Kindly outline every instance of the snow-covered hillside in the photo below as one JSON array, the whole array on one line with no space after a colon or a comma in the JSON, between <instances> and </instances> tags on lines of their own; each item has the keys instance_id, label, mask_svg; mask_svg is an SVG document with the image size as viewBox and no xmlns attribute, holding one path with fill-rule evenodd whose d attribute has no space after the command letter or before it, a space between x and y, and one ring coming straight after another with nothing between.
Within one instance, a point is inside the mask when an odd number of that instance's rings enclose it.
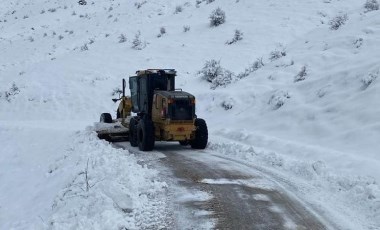
<instances>
[{"instance_id":1,"label":"snow-covered hillside","mask_svg":"<svg viewBox=\"0 0 380 230\"><path fill-rule=\"evenodd\" d=\"M300 186L298 195L333 217L344 229L380 229L380 155L380 86L378 77L380 73L380 11L364 9L365 0L274 0L264 1L242 0L188 1L182 0L88 1L86 6L70 0L8 0L0 6L0 141L1 147L0 170L0 229L52 226L62 229L89 226L85 219L82 223L75 215L85 215L83 209L94 204L96 212L102 210L101 205L112 205L111 200L121 198L105 188L119 186L115 189L130 190L128 201L140 200L134 196L149 188L162 199L168 185L156 178L157 172L138 165L136 159L124 152L112 149L107 143L97 140L86 127L98 120L100 113L116 110L111 95L121 86L121 79L133 75L136 70L150 68L175 68L178 72L177 87L194 94L197 99L197 115L207 121L210 134L209 147L230 157L256 162L275 174L282 175ZM91 227L103 229L117 223L128 228L144 227L144 219L107 219L108 213L94 214L89 211L88 218L97 220ZM82 189L74 189L83 173L89 158L98 179L106 181L95 187L92 194L82 194ZM215 27L210 26L210 14L219 7L225 14L225 23ZM143 213L145 208L157 205L143 200L140 204L126 204ZM206 80L203 70L216 70L217 76L211 83ZM69 189L72 197L91 196L87 203L82 200L77 202L64 197ZM105 179L116 175L119 180L123 176L130 178L120 185ZM137 171L135 175L119 174L122 167ZM237 30L242 33L241 38L230 44ZM212 59L216 65L212 69L204 66ZM118 161L129 161L123 166L116 165ZM148 227L161 225L153 221ZM75 206L77 211L66 211Z\"/></svg>"}]
</instances>

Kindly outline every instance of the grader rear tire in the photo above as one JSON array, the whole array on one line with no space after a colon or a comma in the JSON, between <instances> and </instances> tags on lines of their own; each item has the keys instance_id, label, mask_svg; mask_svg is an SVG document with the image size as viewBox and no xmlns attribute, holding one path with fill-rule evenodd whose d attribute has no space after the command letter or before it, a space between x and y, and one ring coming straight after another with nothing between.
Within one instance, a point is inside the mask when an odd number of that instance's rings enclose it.
<instances>
[{"instance_id":1,"label":"grader rear tire","mask_svg":"<svg viewBox=\"0 0 380 230\"><path fill-rule=\"evenodd\" d=\"M154 147L155 138L154 133L154 128L153 123L151 120L145 119L141 119L138 124L137 127L137 136L139 149L142 151L152 151Z\"/></svg>"},{"instance_id":2,"label":"grader rear tire","mask_svg":"<svg viewBox=\"0 0 380 230\"><path fill-rule=\"evenodd\" d=\"M205 149L207 145L208 141L208 131L206 123L203 119L197 118L199 119L196 119L194 124L196 127L195 136L194 140L192 140L190 144L193 149Z\"/></svg>"}]
</instances>

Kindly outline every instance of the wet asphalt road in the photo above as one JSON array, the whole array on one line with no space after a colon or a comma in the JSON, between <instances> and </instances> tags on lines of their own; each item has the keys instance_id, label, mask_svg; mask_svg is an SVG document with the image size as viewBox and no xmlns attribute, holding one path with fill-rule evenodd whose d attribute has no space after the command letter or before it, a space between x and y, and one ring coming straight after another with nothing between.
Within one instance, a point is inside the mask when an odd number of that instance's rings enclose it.
<instances>
[{"instance_id":1,"label":"wet asphalt road","mask_svg":"<svg viewBox=\"0 0 380 230\"><path fill-rule=\"evenodd\" d=\"M155 151L165 155L156 162L165 166L169 172L165 175L177 185L191 191L200 191L209 194L211 198L204 200L189 200L183 201L173 198L174 207L177 207L177 211L190 210L189 222L200 223L207 221L213 221L212 229L261 229L265 230L286 229L308 230L329 229L320 220L298 201L294 199L274 183L264 178L244 164L215 155L207 151L196 151L178 145L168 144L160 144L155 146ZM174 229L189 229L208 228L203 225L187 224L183 221L178 221ZM155 154L139 152L124 143L121 147L126 148L138 155ZM173 192L172 197L178 197L184 194ZM203 215L195 214L204 211Z\"/></svg>"}]
</instances>

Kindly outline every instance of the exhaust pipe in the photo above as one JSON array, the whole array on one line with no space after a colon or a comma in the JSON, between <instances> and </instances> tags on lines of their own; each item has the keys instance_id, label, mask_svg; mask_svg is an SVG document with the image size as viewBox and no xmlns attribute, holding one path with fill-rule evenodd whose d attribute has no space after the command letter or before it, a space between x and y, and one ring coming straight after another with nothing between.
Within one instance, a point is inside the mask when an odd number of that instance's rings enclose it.
<instances>
[{"instance_id":1,"label":"exhaust pipe","mask_svg":"<svg viewBox=\"0 0 380 230\"><path fill-rule=\"evenodd\" d=\"M123 90L122 94L123 92L122 96L125 97L125 92L126 82L124 78L122 81L122 86Z\"/></svg>"}]
</instances>

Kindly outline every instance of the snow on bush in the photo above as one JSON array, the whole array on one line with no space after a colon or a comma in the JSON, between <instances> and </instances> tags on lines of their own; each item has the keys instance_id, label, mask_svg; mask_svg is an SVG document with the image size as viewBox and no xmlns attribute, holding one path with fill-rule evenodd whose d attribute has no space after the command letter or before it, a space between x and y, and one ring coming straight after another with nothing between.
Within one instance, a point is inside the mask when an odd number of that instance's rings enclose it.
<instances>
[{"instance_id":1,"label":"snow on bush","mask_svg":"<svg viewBox=\"0 0 380 230\"><path fill-rule=\"evenodd\" d=\"M205 62L204 66L200 72L199 70L199 74L201 74L201 77L209 82L212 82L217 76L222 74L223 70L223 69L220 65L220 61L217 61L213 59Z\"/></svg>"},{"instance_id":2,"label":"snow on bush","mask_svg":"<svg viewBox=\"0 0 380 230\"><path fill-rule=\"evenodd\" d=\"M238 74L237 77L239 79L240 79L244 78L248 76L252 73L263 67L264 65L262 58L259 58L247 68L244 71L244 72Z\"/></svg>"},{"instance_id":3,"label":"snow on bush","mask_svg":"<svg viewBox=\"0 0 380 230\"><path fill-rule=\"evenodd\" d=\"M225 23L226 15L225 17L225 12L218 7L218 8L213 11L209 17L210 19L210 26L212 27L216 27L224 23Z\"/></svg>"},{"instance_id":4,"label":"snow on bush","mask_svg":"<svg viewBox=\"0 0 380 230\"><path fill-rule=\"evenodd\" d=\"M81 46L80 50L83 51L88 51L89 49L87 45L88 44L83 44L85 45Z\"/></svg>"},{"instance_id":5,"label":"snow on bush","mask_svg":"<svg viewBox=\"0 0 380 230\"><path fill-rule=\"evenodd\" d=\"M300 71L294 78L294 82L297 82L305 80L305 79L307 75L307 67L306 65L302 67Z\"/></svg>"},{"instance_id":6,"label":"snow on bush","mask_svg":"<svg viewBox=\"0 0 380 230\"><path fill-rule=\"evenodd\" d=\"M341 14L343 15L339 15L330 20L329 25L330 25L330 29L333 30L338 30L341 26L345 24L348 19L348 15L346 14Z\"/></svg>"},{"instance_id":7,"label":"snow on bush","mask_svg":"<svg viewBox=\"0 0 380 230\"><path fill-rule=\"evenodd\" d=\"M135 36L134 40L132 42L132 48L136 50L141 50L145 48L146 46L146 42L141 40L140 36L141 34L139 30L138 32Z\"/></svg>"},{"instance_id":8,"label":"snow on bush","mask_svg":"<svg viewBox=\"0 0 380 230\"><path fill-rule=\"evenodd\" d=\"M366 8L366 12L377 10L379 10L379 2L378 4L377 0L367 0L365 4L364 5L365 10Z\"/></svg>"},{"instance_id":9,"label":"snow on bush","mask_svg":"<svg viewBox=\"0 0 380 230\"><path fill-rule=\"evenodd\" d=\"M375 71L377 72L370 73L366 76L361 79L362 85L363 83L362 88L363 90L368 88L377 78L379 74L380 71Z\"/></svg>"},{"instance_id":10,"label":"snow on bush","mask_svg":"<svg viewBox=\"0 0 380 230\"><path fill-rule=\"evenodd\" d=\"M220 61L217 61L213 59L212 60L206 61L206 62L203 68L197 73L202 76L200 77L211 83L211 89L214 89L220 86L224 87L232 82L235 77L233 73L230 71L225 69L220 66Z\"/></svg>"},{"instance_id":11,"label":"snow on bush","mask_svg":"<svg viewBox=\"0 0 380 230\"><path fill-rule=\"evenodd\" d=\"M230 84L231 84L235 76L233 75L235 74L230 71L225 69L223 69L222 74L218 75L212 82L211 89L215 89L220 86L225 87Z\"/></svg>"},{"instance_id":12,"label":"snow on bush","mask_svg":"<svg viewBox=\"0 0 380 230\"><path fill-rule=\"evenodd\" d=\"M286 52L285 50L279 51L280 50L275 50L271 52L270 55L269 59L270 61L274 61L281 58L282 57L286 56Z\"/></svg>"},{"instance_id":13,"label":"snow on bush","mask_svg":"<svg viewBox=\"0 0 380 230\"><path fill-rule=\"evenodd\" d=\"M183 11L183 7L181 5L177 5L175 8L174 14L177 14L182 12Z\"/></svg>"},{"instance_id":14,"label":"snow on bush","mask_svg":"<svg viewBox=\"0 0 380 230\"><path fill-rule=\"evenodd\" d=\"M288 92L280 90L278 90L273 93L268 102L268 104L273 108L271 109L276 110L283 106L288 99L291 98L290 94Z\"/></svg>"},{"instance_id":15,"label":"snow on bush","mask_svg":"<svg viewBox=\"0 0 380 230\"><path fill-rule=\"evenodd\" d=\"M190 31L190 26L186 25L184 26L183 27L183 32L185 32L185 33L189 31Z\"/></svg>"},{"instance_id":16,"label":"snow on bush","mask_svg":"<svg viewBox=\"0 0 380 230\"><path fill-rule=\"evenodd\" d=\"M140 9L143 5L147 3L147 1L144 1L140 2L135 2L134 4L137 9Z\"/></svg>"},{"instance_id":17,"label":"snow on bush","mask_svg":"<svg viewBox=\"0 0 380 230\"><path fill-rule=\"evenodd\" d=\"M11 102L15 97L17 95L20 93L20 90L18 86L14 83L13 83L9 90L5 91L3 94L5 98L8 102ZM2 94L0 94L0 99L2 96Z\"/></svg>"},{"instance_id":18,"label":"snow on bush","mask_svg":"<svg viewBox=\"0 0 380 230\"><path fill-rule=\"evenodd\" d=\"M234 102L232 98L228 98L230 99L223 101L221 105L225 110L229 110L233 108Z\"/></svg>"},{"instance_id":19,"label":"snow on bush","mask_svg":"<svg viewBox=\"0 0 380 230\"><path fill-rule=\"evenodd\" d=\"M239 30L235 30L235 32L234 37L230 40L225 43L228 45L230 45L235 43L243 39L243 33Z\"/></svg>"},{"instance_id":20,"label":"snow on bush","mask_svg":"<svg viewBox=\"0 0 380 230\"><path fill-rule=\"evenodd\" d=\"M127 41L127 37L123 34L122 33L119 37L119 43L123 43Z\"/></svg>"},{"instance_id":21,"label":"snow on bush","mask_svg":"<svg viewBox=\"0 0 380 230\"><path fill-rule=\"evenodd\" d=\"M52 13L56 12L56 8L52 8L48 9L48 11Z\"/></svg>"},{"instance_id":22,"label":"snow on bush","mask_svg":"<svg viewBox=\"0 0 380 230\"><path fill-rule=\"evenodd\" d=\"M163 36L165 33L166 35L166 28L165 27L161 27L158 35L156 36L159 38Z\"/></svg>"},{"instance_id":23,"label":"snow on bush","mask_svg":"<svg viewBox=\"0 0 380 230\"><path fill-rule=\"evenodd\" d=\"M86 0L79 0L78 3L80 5L87 5L87 4Z\"/></svg>"}]
</instances>

